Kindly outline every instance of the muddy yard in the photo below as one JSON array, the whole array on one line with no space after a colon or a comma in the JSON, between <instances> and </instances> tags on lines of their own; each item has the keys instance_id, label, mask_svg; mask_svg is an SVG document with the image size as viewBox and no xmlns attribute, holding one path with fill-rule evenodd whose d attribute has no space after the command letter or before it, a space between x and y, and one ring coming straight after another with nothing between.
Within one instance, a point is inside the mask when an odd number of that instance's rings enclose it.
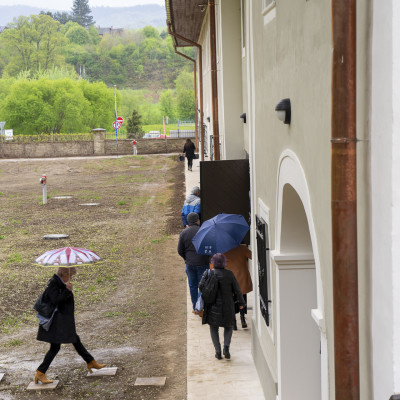
<instances>
[{"instance_id":1,"label":"muddy yard","mask_svg":"<svg viewBox=\"0 0 400 400\"><path fill-rule=\"evenodd\" d=\"M180 212L184 197L184 174L183 163L179 163L176 156L136 156L134 157L14 161L0 161L0 373L6 373L0 384L0 399L9 400L61 399L66 400L87 399L166 399L177 400L186 398L186 277L183 263L176 251L177 240L180 229ZM70 345L64 344L47 373L49 378L61 380L55 392L31 392L26 390L49 345L36 340L37 322L32 306L56 269L34 266L34 260L45 251L66 246L81 247L94 250L104 261L94 266L81 266L73 280L76 311L77 331L83 343L96 359L118 369L115 377L86 378L86 365ZM133 386L137 377L166 377L165 387ZM48 204L42 205L42 190L39 180L43 173L47 175ZM67 234L70 238L59 240L44 240L43 236L49 234Z\"/></svg>"}]
</instances>

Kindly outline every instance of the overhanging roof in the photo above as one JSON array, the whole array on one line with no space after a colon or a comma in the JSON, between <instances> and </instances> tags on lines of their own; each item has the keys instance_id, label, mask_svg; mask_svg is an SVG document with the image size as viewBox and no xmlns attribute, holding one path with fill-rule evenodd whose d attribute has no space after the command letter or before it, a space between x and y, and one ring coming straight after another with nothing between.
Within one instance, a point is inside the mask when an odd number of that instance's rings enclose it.
<instances>
[{"instance_id":1,"label":"overhanging roof","mask_svg":"<svg viewBox=\"0 0 400 400\"><path fill-rule=\"evenodd\" d=\"M167 19L167 24L169 24L172 31L194 42L198 42L203 20L205 16L205 11L207 7L207 0L165 0ZM179 47L190 46L190 44L178 38L174 37L175 44Z\"/></svg>"}]
</instances>

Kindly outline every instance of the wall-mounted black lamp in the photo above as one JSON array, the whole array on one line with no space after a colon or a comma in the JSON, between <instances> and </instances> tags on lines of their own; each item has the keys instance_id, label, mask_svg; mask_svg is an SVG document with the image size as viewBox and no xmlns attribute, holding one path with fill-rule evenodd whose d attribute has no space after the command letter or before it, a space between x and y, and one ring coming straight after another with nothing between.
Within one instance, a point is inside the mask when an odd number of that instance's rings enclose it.
<instances>
[{"instance_id":1,"label":"wall-mounted black lamp","mask_svg":"<svg viewBox=\"0 0 400 400\"><path fill-rule=\"evenodd\" d=\"M210 123L210 119L211 120L209 116L207 118L208 123L209 121Z\"/></svg>"},{"instance_id":2,"label":"wall-mounted black lamp","mask_svg":"<svg viewBox=\"0 0 400 400\"><path fill-rule=\"evenodd\" d=\"M275 111L277 111L277 115L278 119L284 122L284 124L290 124L291 120L291 103L289 98L287 98L282 100L275 106Z\"/></svg>"},{"instance_id":3,"label":"wall-mounted black lamp","mask_svg":"<svg viewBox=\"0 0 400 400\"><path fill-rule=\"evenodd\" d=\"M246 113L242 113L240 116L241 120L242 118L243 123L246 123Z\"/></svg>"}]
</instances>

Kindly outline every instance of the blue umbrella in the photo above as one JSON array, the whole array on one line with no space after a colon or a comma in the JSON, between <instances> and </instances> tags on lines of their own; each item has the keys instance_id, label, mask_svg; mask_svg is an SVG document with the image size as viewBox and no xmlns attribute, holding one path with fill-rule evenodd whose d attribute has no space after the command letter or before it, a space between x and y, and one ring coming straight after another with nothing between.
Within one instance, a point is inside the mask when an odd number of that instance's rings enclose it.
<instances>
[{"instance_id":1,"label":"blue umbrella","mask_svg":"<svg viewBox=\"0 0 400 400\"><path fill-rule=\"evenodd\" d=\"M224 214L222 213L204 222L192 240L193 243L198 254L212 255L218 253L224 253L235 247L239 246L249 229L249 227L246 221L242 215L234 214Z\"/></svg>"}]
</instances>

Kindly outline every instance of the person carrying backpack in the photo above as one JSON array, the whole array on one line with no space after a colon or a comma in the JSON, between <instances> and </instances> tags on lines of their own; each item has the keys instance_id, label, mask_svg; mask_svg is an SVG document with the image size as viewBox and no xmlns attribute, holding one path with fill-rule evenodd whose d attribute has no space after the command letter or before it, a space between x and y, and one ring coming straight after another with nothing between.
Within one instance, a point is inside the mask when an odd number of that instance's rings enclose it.
<instances>
[{"instance_id":1,"label":"person carrying backpack","mask_svg":"<svg viewBox=\"0 0 400 400\"><path fill-rule=\"evenodd\" d=\"M202 320L202 324L209 324L211 337L215 350L215 357L222 360L221 347L219 336L219 327L224 327L224 342L223 353L226 359L230 359L230 354L229 349L232 336L235 317L235 311L233 295L235 294L241 309L244 307L245 303L238 283L232 271L225 269L226 265L226 258L224 254L218 253L212 257L211 262L213 269L210 273L215 275L218 282L215 302L210 304L205 301L205 305ZM209 273L205 271L200 282L199 286L200 292L205 285L209 277Z\"/></svg>"}]
</instances>

